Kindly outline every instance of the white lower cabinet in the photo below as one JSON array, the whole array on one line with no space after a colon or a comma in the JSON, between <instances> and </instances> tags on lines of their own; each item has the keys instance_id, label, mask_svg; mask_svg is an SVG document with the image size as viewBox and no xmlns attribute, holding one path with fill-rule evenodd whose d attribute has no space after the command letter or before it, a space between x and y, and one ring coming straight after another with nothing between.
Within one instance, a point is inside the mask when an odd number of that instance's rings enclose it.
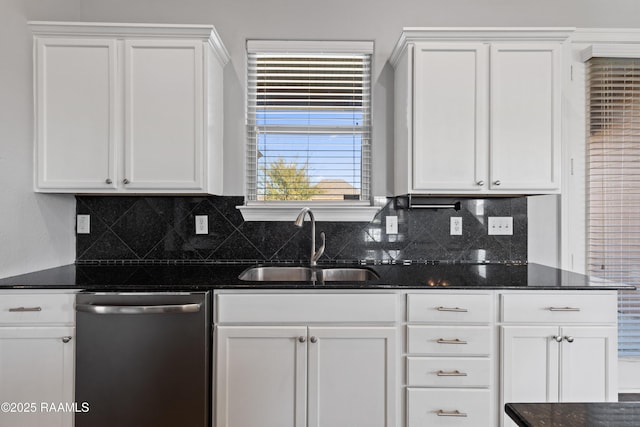
<instances>
[{"instance_id":1,"label":"white lower cabinet","mask_svg":"<svg viewBox=\"0 0 640 427\"><path fill-rule=\"evenodd\" d=\"M501 356L501 406L510 402L600 402L617 400L617 353L616 292L611 292L604 294L570 294L502 295ZM508 416L503 415L503 426L515 426Z\"/></svg>"},{"instance_id":2,"label":"white lower cabinet","mask_svg":"<svg viewBox=\"0 0 640 427\"><path fill-rule=\"evenodd\" d=\"M296 307L291 308L291 316L264 308L262 323L267 324L271 316L284 317L297 325L261 325L255 319L260 307L250 304L256 296L246 294L247 305L243 308L241 299L231 298L236 309L232 315L235 320L242 323L244 310L255 324L247 325L232 325L218 324L216 328L216 427L396 427L397 353L397 326L392 324L382 325L326 325L305 323L305 314ZM317 299L320 305L327 304L327 309L348 308L340 302L341 294ZM388 308L396 312L396 296L388 293ZM218 300L221 316L225 318L225 298ZM270 299L291 299L286 295L271 295ZM296 299L304 306L306 297L298 295ZM357 314L359 306L351 306L348 310ZM353 322L368 322L363 318ZM314 296L307 295L310 302Z\"/></svg>"},{"instance_id":3,"label":"white lower cabinet","mask_svg":"<svg viewBox=\"0 0 640 427\"><path fill-rule=\"evenodd\" d=\"M435 427L440 426L467 426L471 427L490 426L492 410L490 390L484 389L426 389L408 388L407 393L407 417L409 426Z\"/></svg>"},{"instance_id":4,"label":"white lower cabinet","mask_svg":"<svg viewBox=\"0 0 640 427\"><path fill-rule=\"evenodd\" d=\"M406 421L407 427L458 426L491 427L494 419L493 362L493 330L491 326L493 313L493 295L489 293L470 294L466 293L430 291L422 294L408 294L407 298Z\"/></svg>"},{"instance_id":5,"label":"white lower cabinet","mask_svg":"<svg viewBox=\"0 0 640 427\"><path fill-rule=\"evenodd\" d=\"M433 290L391 290L386 293L369 291L347 292L217 291L215 354L216 354L215 427L435 427L439 426L508 427L514 425L504 413L504 404L511 402L615 401L617 397L617 291Z\"/></svg>"},{"instance_id":6,"label":"white lower cabinet","mask_svg":"<svg viewBox=\"0 0 640 427\"><path fill-rule=\"evenodd\" d=\"M36 427L71 427L73 423L74 411L69 405L73 405L74 361L74 340L75 336L73 304L74 296L70 294L2 294L0 305L0 402L3 406L0 415L0 425L5 426Z\"/></svg>"}]
</instances>

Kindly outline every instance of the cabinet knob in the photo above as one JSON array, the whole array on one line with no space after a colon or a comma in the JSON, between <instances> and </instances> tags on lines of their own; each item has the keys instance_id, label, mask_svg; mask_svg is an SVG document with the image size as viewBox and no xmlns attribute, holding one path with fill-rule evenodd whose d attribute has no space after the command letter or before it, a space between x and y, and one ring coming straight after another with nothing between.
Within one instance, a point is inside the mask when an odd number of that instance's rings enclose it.
<instances>
[{"instance_id":1,"label":"cabinet knob","mask_svg":"<svg viewBox=\"0 0 640 427\"><path fill-rule=\"evenodd\" d=\"M122 182L124 183L122 184L126 184L125 185L130 183L130 181L126 178L124 178Z\"/></svg>"},{"instance_id":2,"label":"cabinet knob","mask_svg":"<svg viewBox=\"0 0 640 427\"><path fill-rule=\"evenodd\" d=\"M316 343L318 341L317 337L313 336L310 337L310 342L312 343Z\"/></svg>"},{"instance_id":3,"label":"cabinet knob","mask_svg":"<svg viewBox=\"0 0 640 427\"><path fill-rule=\"evenodd\" d=\"M306 337L304 336L300 336L298 339L299 342L302 343L306 342Z\"/></svg>"},{"instance_id":4,"label":"cabinet knob","mask_svg":"<svg viewBox=\"0 0 640 427\"><path fill-rule=\"evenodd\" d=\"M557 342L559 343L560 342L563 340L563 337L559 336L553 336L552 338Z\"/></svg>"},{"instance_id":5,"label":"cabinet knob","mask_svg":"<svg viewBox=\"0 0 640 427\"><path fill-rule=\"evenodd\" d=\"M484 181L482 180L480 180L476 182L477 186L482 186L484 185Z\"/></svg>"},{"instance_id":6,"label":"cabinet knob","mask_svg":"<svg viewBox=\"0 0 640 427\"><path fill-rule=\"evenodd\" d=\"M63 343L67 343L71 341L72 337L70 336L64 336L66 337L62 337L62 339L61 339Z\"/></svg>"},{"instance_id":7,"label":"cabinet knob","mask_svg":"<svg viewBox=\"0 0 640 427\"><path fill-rule=\"evenodd\" d=\"M570 343L573 343L574 341L574 337L570 336L566 336L565 335L564 340Z\"/></svg>"},{"instance_id":8,"label":"cabinet knob","mask_svg":"<svg viewBox=\"0 0 640 427\"><path fill-rule=\"evenodd\" d=\"M501 181L500 180L496 180L495 182L494 180L494 185L498 186L501 185Z\"/></svg>"},{"instance_id":9,"label":"cabinet knob","mask_svg":"<svg viewBox=\"0 0 640 427\"><path fill-rule=\"evenodd\" d=\"M112 180L109 178L108 177L105 181L106 184L112 184Z\"/></svg>"}]
</instances>

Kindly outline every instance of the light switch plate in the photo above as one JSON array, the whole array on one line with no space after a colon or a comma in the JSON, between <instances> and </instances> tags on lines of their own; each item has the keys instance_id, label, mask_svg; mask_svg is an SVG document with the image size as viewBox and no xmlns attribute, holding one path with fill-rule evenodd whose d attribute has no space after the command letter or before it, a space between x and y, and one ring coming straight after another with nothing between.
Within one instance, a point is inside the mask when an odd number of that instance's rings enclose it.
<instances>
[{"instance_id":1,"label":"light switch plate","mask_svg":"<svg viewBox=\"0 0 640 427\"><path fill-rule=\"evenodd\" d=\"M78 216L77 214L77 219L76 230L77 234L90 234L90 215L86 214L79 214Z\"/></svg>"},{"instance_id":2,"label":"light switch plate","mask_svg":"<svg viewBox=\"0 0 640 427\"><path fill-rule=\"evenodd\" d=\"M398 220L397 216L386 216L386 234L397 234L398 232Z\"/></svg>"},{"instance_id":3,"label":"light switch plate","mask_svg":"<svg viewBox=\"0 0 640 427\"><path fill-rule=\"evenodd\" d=\"M513 217L488 217L488 235L513 235Z\"/></svg>"},{"instance_id":4,"label":"light switch plate","mask_svg":"<svg viewBox=\"0 0 640 427\"><path fill-rule=\"evenodd\" d=\"M450 235L462 235L462 217L451 217L450 220Z\"/></svg>"},{"instance_id":5,"label":"light switch plate","mask_svg":"<svg viewBox=\"0 0 640 427\"><path fill-rule=\"evenodd\" d=\"M208 216L206 215L195 215L195 234L197 235L204 234L208 234Z\"/></svg>"}]
</instances>

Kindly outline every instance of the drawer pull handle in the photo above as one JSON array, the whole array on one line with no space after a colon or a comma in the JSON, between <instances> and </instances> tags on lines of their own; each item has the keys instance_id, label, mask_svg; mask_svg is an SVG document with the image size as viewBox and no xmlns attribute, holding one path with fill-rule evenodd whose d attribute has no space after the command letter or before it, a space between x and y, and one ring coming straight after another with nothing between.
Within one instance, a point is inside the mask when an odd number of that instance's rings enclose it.
<instances>
[{"instance_id":1,"label":"drawer pull handle","mask_svg":"<svg viewBox=\"0 0 640 427\"><path fill-rule=\"evenodd\" d=\"M9 312L38 312L42 311L42 308L40 307L12 307L14 308L9 308Z\"/></svg>"},{"instance_id":2,"label":"drawer pull handle","mask_svg":"<svg viewBox=\"0 0 640 427\"><path fill-rule=\"evenodd\" d=\"M437 376L442 377L454 377L467 376L467 373L462 372L458 370L448 371L439 370L437 373Z\"/></svg>"},{"instance_id":3,"label":"drawer pull handle","mask_svg":"<svg viewBox=\"0 0 640 427\"><path fill-rule=\"evenodd\" d=\"M453 339L445 339L441 338L437 340L438 345L439 344L468 344L468 342L457 338Z\"/></svg>"},{"instance_id":4,"label":"drawer pull handle","mask_svg":"<svg viewBox=\"0 0 640 427\"><path fill-rule=\"evenodd\" d=\"M570 343L573 343L574 341L574 337L570 336L566 336L565 335L564 340Z\"/></svg>"},{"instance_id":5,"label":"drawer pull handle","mask_svg":"<svg viewBox=\"0 0 640 427\"><path fill-rule=\"evenodd\" d=\"M436 308L438 310L436 311L447 312L468 312L468 309L456 307L446 307L440 306Z\"/></svg>"},{"instance_id":6,"label":"drawer pull handle","mask_svg":"<svg viewBox=\"0 0 640 427\"><path fill-rule=\"evenodd\" d=\"M551 311L570 312L577 312L581 311L581 309L577 307L570 307L566 306L568 307L549 307L548 310Z\"/></svg>"},{"instance_id":7,"label":"drawer pull handle","mask_svg":"<svg viewBox=\"0 0 640 427\"><path fill-rule=\"evenodd\" d=\"M437 416L454 417L466 417L469 416L465 413L458 411L460 410L447 411L441 410L436 411Z\"/></svg>"},{"instance_id":8,"label":"drawer pull handle","mask_svg":"<svg viewBox=\"0 0 640 427\"><path fill-rule=\"evenodd\" d=\"M564 337L558 336L553 336L552 339L559 343L560 342L562 342L563 338Z\"/></svg>"},{"instance_id":9,"label":"drawer pull handle","mask_svg":"<svg viewBox=\"0 0 640 427\"><path fill-rule=\"evenodd\" d=\"M61 339L63 343L67 343L71 341L72 337L70 336L64 336L66 337L62 337Z\"/></svg>"}]
</instances>

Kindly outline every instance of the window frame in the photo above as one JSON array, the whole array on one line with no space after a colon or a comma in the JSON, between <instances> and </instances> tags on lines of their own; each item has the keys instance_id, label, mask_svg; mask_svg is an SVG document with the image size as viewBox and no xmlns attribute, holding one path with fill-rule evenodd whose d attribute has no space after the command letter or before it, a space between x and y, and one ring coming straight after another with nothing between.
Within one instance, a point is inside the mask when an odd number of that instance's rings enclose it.
<instances>
[{"instance_id":1,"label":"window frame","mask_svg":"<svg viewBox=\"0 0 640 427\"><path fill-rule=\"evenodd\" d=\"M245 93L245 115L247 145L244 160L247 180L245 184L245 203L238 207L246 221L284 221L293 219L302 207L311 207L318 221L358 221L367 222L371 221L382 205L373 196L370 188L369 200L321 201L317 200L299 201L249 200L248 196L250 191L249 186L250 163L249 158L249 87L248 83L249 71L248 53L289 54L307 54L311 55L322 53L345 54L371 54L371 74L373 74L373 63L374 41L323 41L263 40L247 40L247 60L245 70L247 75ZM373 103L373 82L371 82L370 94L371 110ZM371 184L372 172L369 164L368 170L370 175L366 178ZM370 143L370 163L372 163L372 144ZM371 138L373 134L373 124L369 128Z\"/></svg>"}]
</instances>

